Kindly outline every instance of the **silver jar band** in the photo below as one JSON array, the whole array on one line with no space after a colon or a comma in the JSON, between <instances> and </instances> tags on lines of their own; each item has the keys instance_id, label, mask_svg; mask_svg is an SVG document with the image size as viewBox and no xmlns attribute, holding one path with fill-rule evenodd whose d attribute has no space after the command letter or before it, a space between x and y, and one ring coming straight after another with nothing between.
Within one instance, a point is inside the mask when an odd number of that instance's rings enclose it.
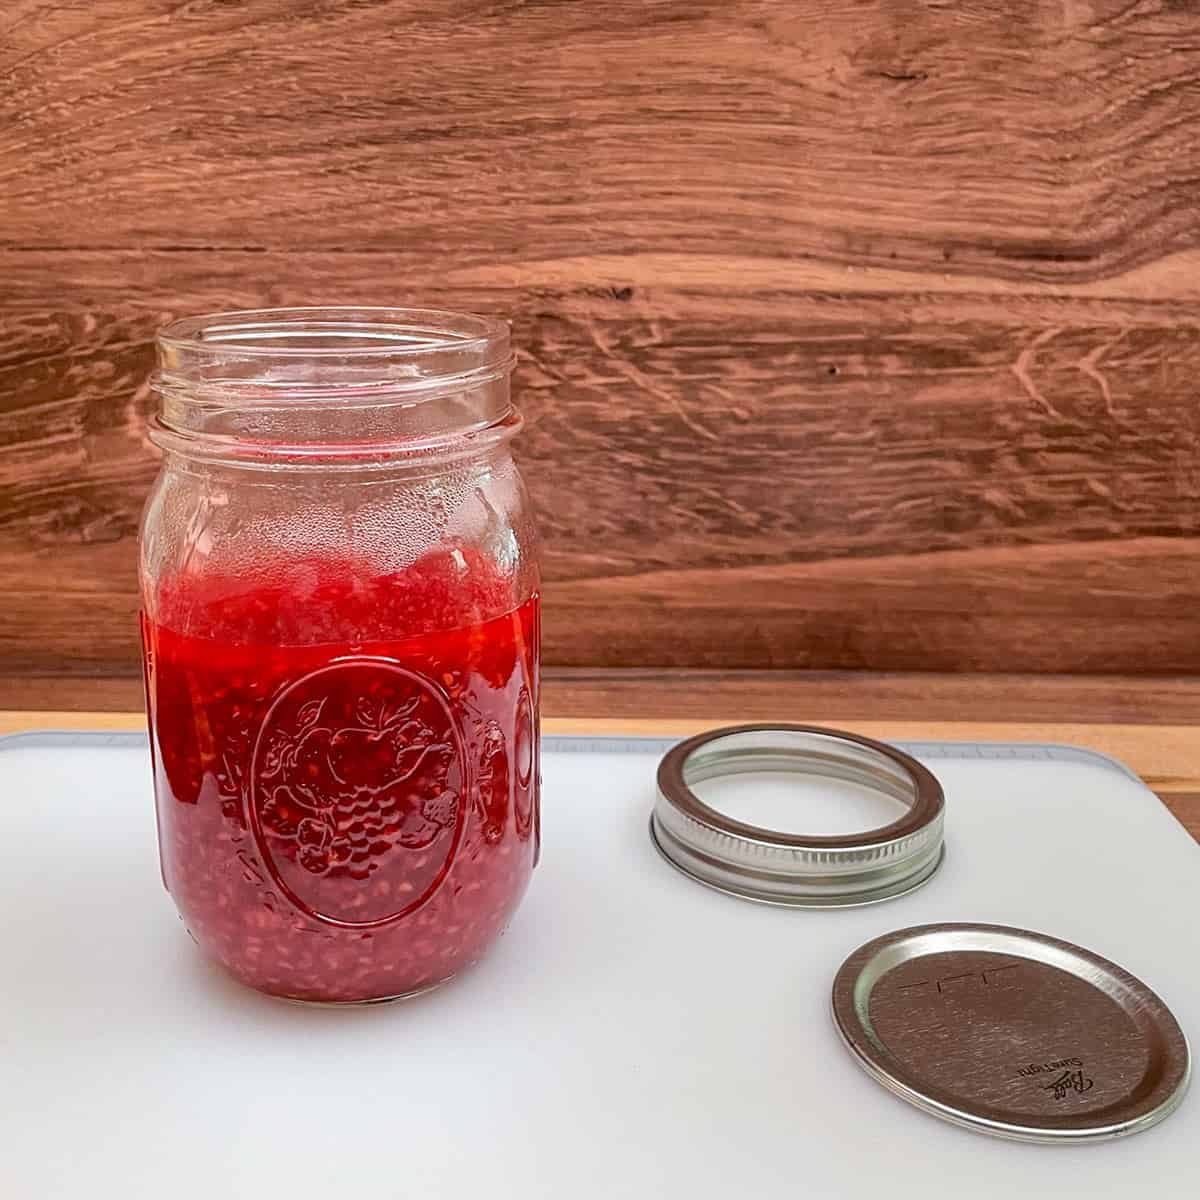
<instances>
[{"instance_id":1,"label":"silver jar band","mask_svg":"<svg viewBox=\"0 0 1200 1200\"><path fill-rule=\"evenodd\" d=\"M840 907L867 904L899 896L923 884L935 873L943 858L944 793L936 777L912 757L884 743L847 732L802 725L772 724L728 727L696 736L672 748L659 763L657 800L651 819L651 836L662 855L679 870L710 887L755 901L802 907ZM694 784L722 776L761 771L795 772L798 780L798 804L803 802L802 778L815 776L849 781L905 803L908 811L895 822L866 832L833 836L799 835L766 829L730 818L705 804L691 789Z\"/></svg>"}]
</instances>

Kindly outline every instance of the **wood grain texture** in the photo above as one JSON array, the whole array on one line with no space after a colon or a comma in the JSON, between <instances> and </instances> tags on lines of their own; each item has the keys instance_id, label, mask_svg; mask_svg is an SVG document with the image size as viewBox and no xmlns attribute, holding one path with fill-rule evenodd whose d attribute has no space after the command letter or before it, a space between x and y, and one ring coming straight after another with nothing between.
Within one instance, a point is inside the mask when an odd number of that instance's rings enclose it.
<instances>
[{"instance_id":1,"label":"wood grain texture","mask_svg":"<svg viewBox=\"0 0 1200 1200\"><path fill-rule=\"evenodd\" d=\"M10 0L0 17L0 670L134 675L133 536L155 463L144 437L152 331L167 317L217 308L295 303L424 303L503 313L515 322L519 401L530 422L520 450L546 535L548 662L570 666L1183 673L1200 671L1200 408L1200 216L1200 29L1193 6L1152 0L803 2L640 0L588 3L102 0L86 5Z\"/></svg>"},{"instance_id":2,"label":"wood grain texture","mask_svg":"<svg viewBox=\"0 0 1200 1200\"><path fill-rule=\"evenodd\" d=\"M1193 790L1185 792L1159 792L1160 797L1176 818L1191 834L1200 843L1200 791Z\"/></svg>"}]
</instances>

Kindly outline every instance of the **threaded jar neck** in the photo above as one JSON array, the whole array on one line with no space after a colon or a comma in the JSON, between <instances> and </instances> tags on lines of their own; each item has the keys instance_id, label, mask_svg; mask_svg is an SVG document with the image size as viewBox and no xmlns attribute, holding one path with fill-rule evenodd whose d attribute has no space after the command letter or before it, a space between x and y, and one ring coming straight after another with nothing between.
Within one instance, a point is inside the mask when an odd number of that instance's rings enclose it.
<instances>
[{"instance_id":1,"label":"threaded jar neck","mask_svg":"<svg viewBox=\"0 0 1200 1200\"><path fill-rule=\"evenodd\" d=\"M397 458L470 454L514 433L521 423L511 406L509 378L514 363L507 323L492 318L434 310L390 308L297 308L219 313L187 318L162 328L157 341L158 367L151 384L160 396L160 411L150 432L157 445L189 457L265 464L366 465Z\"/></svg>"}]
</instances>

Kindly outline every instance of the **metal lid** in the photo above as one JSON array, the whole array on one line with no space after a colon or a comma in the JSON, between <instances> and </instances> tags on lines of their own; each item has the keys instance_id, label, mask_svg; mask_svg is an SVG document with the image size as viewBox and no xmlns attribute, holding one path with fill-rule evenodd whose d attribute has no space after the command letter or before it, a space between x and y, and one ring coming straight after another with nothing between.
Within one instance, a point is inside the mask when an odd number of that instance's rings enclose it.
<instances>
[{"instance_id":1,"label":"metal lid","mask_svg":"<svg viewBox=\"0 0 1200 1200\"><path fill-rule=\"evenodd\" d=\"M890 746L851 733L800 725L746 725L716 730L682 742L666 754L658 769L658 799L651 818L651 837L667 861L700 882L727 893L762 902L803 907L838 907L867 904L905 894L928 880L942 862L944 797L938 780L916 760ZM763 771L796 772L797 804L803 804L805 777L820 776L853 782L905 803L909 810L896 822L866 832L835 836L808 836L770 830L735 820L700 801L690 785L726 775Z\"/></svg>"},{"instance_id":2,"label":"metal lid","mask_svg":"<svg viewBox=\"0 0 1200 1200\"><path fill-rule=\"evenodd\" d=\"M1155 993L1123 969L1083 948L1043 935L995 925L941 924L901 930L872 941L853 954L838 972L833 989L833 1015L845 1042L868 1073L905 1100L947 1121L997 1136L1032 1142L1073 1143L1113 1138L1149 1128L1173 1112L1185 1094L1190 1072L1189 1046L1175 1018Z\"/></svg>"}]
</instances>

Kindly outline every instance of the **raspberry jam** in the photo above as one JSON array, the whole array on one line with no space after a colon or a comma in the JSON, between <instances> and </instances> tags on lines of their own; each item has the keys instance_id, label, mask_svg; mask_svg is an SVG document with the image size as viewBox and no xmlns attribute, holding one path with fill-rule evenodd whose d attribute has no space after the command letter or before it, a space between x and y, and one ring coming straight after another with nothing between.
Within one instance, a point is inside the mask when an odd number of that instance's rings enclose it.
<instances>
[{"instance_id":1,"label":"raspberry jam","mask_svg":"<svg viewBox=\"0 0 1200 1200\"><path fill-rule=\"evenodd\" d=\"M521 602L480 554L465 547L434 551L401 573L379 575L350 560L296 561L258 575L272 581L251 586L238 577L162 578L143 628L163 879L193 937L203 950L247 985L270 994L309 1001L350 1002L391 998L432 987L476 960L504 928L528 884L538 845L537 687L539 602L536 595Z\"/></svg>"}]
</instances>

